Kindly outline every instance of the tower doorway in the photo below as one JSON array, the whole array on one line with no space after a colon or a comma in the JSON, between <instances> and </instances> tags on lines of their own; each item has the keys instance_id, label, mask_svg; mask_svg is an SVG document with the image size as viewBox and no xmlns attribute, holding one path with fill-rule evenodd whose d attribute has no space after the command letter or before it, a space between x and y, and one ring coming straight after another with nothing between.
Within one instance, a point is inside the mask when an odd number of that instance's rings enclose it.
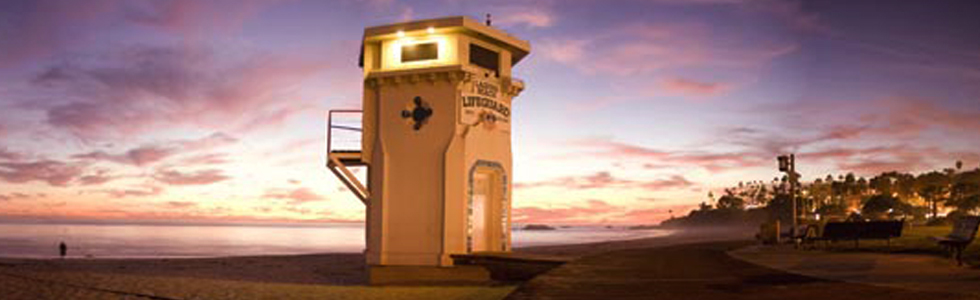
<instances>
[{"instance_id":1,"label":"tower doorway","mask_svg":"<svg viewBox=\"0 0 980 300\"><path fill-rule=\"evenodd\" d=\"M508 221L506 213L507 206L506 199L506 178L503 170L498 164L480 161L470 172L467 208L467 238L466 242L467 252L492 251L506 251L508 242Z\"/></svg>"}]
</instances>

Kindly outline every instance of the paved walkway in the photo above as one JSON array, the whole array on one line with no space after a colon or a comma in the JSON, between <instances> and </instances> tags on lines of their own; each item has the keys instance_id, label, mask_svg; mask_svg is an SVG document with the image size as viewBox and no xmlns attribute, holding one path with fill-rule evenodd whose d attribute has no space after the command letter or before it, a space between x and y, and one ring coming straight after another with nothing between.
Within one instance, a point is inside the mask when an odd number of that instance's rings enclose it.
<instances>
[{"instance_id":1,"label":"paved walkway","mask_svg":"<svg viewBox=\"0 0 980 300\"><path fill-rule=\"evenodd\" d=\"M889 254L866 252L844 252L813 250L797 250L790 246L782 246L776 247L755 245L731 251L730 255L752 263L807 276L839 281L844 281L926 291L955 291L980 296L980 270L966 267L958 267L951 259L933 255L917 254Z\"/></svg>"},{"instance_id":2,"label":"paved walkway","mask_svg":"<svg viewBox=\"0 0 980 300\"><path fill-rule=\"evenodd\" d=\"M619 250L585 257L557 268L526 283L510 295L507 299L781 299L858 299L862 300L879 299L898 300L941 299L978 299L973 296L946 292L928 292L835 281L799 275L753 264L728 256L728 251L750 246L752 242L716 242L711 243L652 248Z\"/></svg>"}]
</instances>

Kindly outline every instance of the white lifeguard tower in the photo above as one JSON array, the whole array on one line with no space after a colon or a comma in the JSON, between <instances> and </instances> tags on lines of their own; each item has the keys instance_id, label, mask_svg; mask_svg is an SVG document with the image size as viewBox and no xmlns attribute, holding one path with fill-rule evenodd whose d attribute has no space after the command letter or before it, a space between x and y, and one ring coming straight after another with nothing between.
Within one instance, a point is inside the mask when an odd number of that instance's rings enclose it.
<instances>
[{"instance_id":1,"label":"white lifeguard tower","mask_svg":"<svg viewBox=\"0 0 980 300\"><path fill-rule=\"evenodd\" d=\"M506 252L511 250L510 220L512 167L511 140L511 100L523 90L524 83L512 77L511 68L530 53L530 44L468 17L449 17L365 28L360 62L363 69L363 110L331 110L328 119L328 167L366 206L366 260L372 271L390 266L448 267L454 265L450 255L483 252ZM366 167L366 185L351 171L352 167ZM339 120L360 115L360 123L344 123Z\"/></svg>"}]
</instances>

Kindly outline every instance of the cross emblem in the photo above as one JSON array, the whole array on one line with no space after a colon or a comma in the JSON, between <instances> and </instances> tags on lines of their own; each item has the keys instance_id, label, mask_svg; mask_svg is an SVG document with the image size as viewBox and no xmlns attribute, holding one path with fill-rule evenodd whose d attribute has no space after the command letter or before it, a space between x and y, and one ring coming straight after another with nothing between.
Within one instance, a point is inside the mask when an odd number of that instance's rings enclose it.
<instances>
[{"instance_id":1,"label":"cross emblem","mask_svg":"<svg viewBox=\"0 0 980 300\"><path fill-rule=\"evenodd\" d=\"M413 100L414 105L414 109L410 110L406 109L401 112L401 116L406 119L410 118L414 122L413 129L417 131L425 124L429 117L433 114L433 110L429 106L428 104L423 101L421 97L416 96Z\"/></svg>"}]
</instances>

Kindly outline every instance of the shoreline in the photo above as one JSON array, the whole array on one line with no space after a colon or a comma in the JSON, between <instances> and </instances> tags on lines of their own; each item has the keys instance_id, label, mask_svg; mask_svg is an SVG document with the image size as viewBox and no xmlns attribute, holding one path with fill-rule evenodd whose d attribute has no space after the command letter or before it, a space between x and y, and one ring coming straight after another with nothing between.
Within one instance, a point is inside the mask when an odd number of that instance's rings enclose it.
<instances>
[{"instance_id":1,"label":"shoreline","mask_svg":"<svg viewBox=\"0 0 980 300\"><path fill-rule=\"evenodd\" d=\"M345 254L360 254L364 250L352 251L348 249L327 252L314 250L306 252L290 251L270 251L270 253L242 253L234 254L222 253L214 255L198 254L181 254L169 252L164 252L158 256L144 250L142 254L130 254L112 255L106 254L95 256L86 251L84 247L80 250L69 243L68 256L63 259L72 261L85 260L89 261L96 260L175 260L198 259L222 259L268 257L322 255ZM513 248L518 249L561 246L613 242L664 237L672 235L680 230L676 229L656 228L622 230L623 233L631 233L635 236L623 237L608 237L604 240L587 241L576 243L562 243L542 244L524 241L529 244ZM7 256L0 255L0 262L14 260L61 261L62 259L56 255L56 249L52 247L49 255L37 255L32 252L21 252L26 254ZM538 230L514 230L534 233ZM192 246L187 249L194 249ZM654 232L644 234L650 231Z\"/></svg>"},{"instance_id":2,"label":"shoreline","mask_svg":"<svg viewBox=\"0 0 980 300\"><path fill-rule=\"evenodd\" d=\"M124 275L175 277L278 283L344 285L360 285L366 283L367 273L363 253L317 253L313 254L291 255L230 256L197 258L97 258L45 259L0 257L0 271L55 272L79 272ZM674 229L666 235L635 239L573 244L534 246L513 249L514 253L554 257L571 260L604 252L625 249L659 247L691 243L751 238L744 228L688 228L684 229Z\"/></svg>"}]
</instances>

